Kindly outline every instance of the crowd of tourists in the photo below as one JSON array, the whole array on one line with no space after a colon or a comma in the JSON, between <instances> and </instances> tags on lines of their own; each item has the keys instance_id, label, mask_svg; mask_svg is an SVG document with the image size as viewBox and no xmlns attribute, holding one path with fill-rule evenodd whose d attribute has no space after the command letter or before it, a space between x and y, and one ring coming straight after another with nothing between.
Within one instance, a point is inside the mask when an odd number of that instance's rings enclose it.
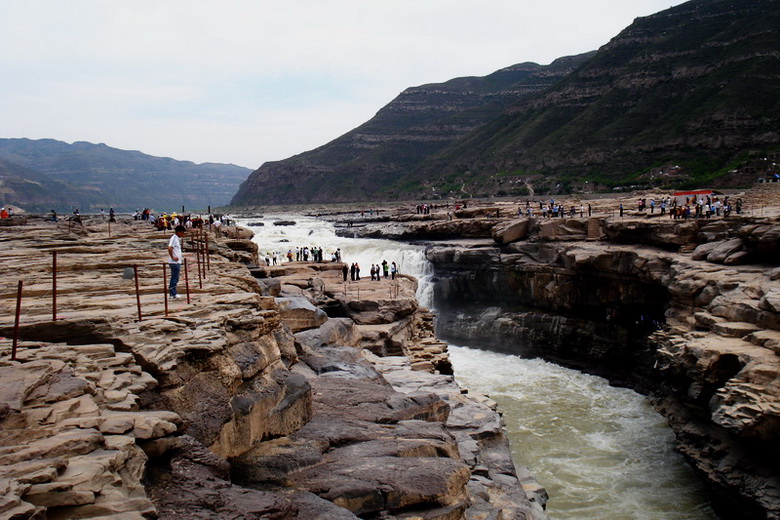
<instances>
[{"instance_id":1,"label":"crowd of tourists","mask_svg":"<svg viewBox=\"0 0 780 520\"><path fill-rule=\"evenodd\" d=\"M390 279L394 280L399 273L397 264L394 262L388 263L385 259L381 263L371 264L370 273L371 281L381 281L383 277L386 279ZM342 269L343 279L346 283L348 276L351 281L360 281L360 268L359 263L355 262L347 266L346 262Z\"/></svg>"},{"instance_id":2,"label":"crowd of tourists","mask_svg":"<svg viewBox=\"0 0 780 520\"><path fill-rule=\"evenodd\" d=\"M168 230L172 230L181 224L186 230L193 229L201 229L208 225L212 227L219 236L220 227L224 225L230 225L232 220L226 215L219 215L211 214L206 217L200 215L182 214L175 212L170 213L164 212L156 216L151 209L145 208L132 213L133 219L137 221L147 221L159 231ZM113 219L113 208L110 215Z\"/></svg>"},{"instance_id":3,"label":"crowd of tourists","mask_svg":"<svg viewBox=\"0 0 780 520\"><path fill-rule=\"evenodd\" d=\"M567 216L572 218L577 217L592 216L593 210L591 204L580 204L579 207L572 205L567 209L565 205L561 203L556 203L555 199L551 198L549 203L539 200L539 215L543 218L563 218ZM518 208L518 216L534 217L535 213L535 208L530 201L526 201L525 208L521 207Z\"/></svg>"},{"instance_id":4,"label":"crowd of tourists","mask_svg":"<svg viewBox=\"0 0 780 520\"><path fill-rule=\"evenodd\" d=\"M320 263L325 262L326 252L319 246L289 248L286 255L279 251L267 251L261 255L261 259L268 266L281 265L286 258L287 263L298 262L315 262ZM383 278L394 280L399 273L399 268L395 261L389 262L383 259L381 263L372 263L369 272L371 281L379 281ZM358 262L344 263L342 269L343 281L361 281L361 268ZM338 248L329 253L329 262L342 262L342 249Z\"/></svg>"},{"instance_id":5,"label":"crowd of tourists","mask_svg":"<svg viewBox=\"0 0 780 520\"><path fill-rule=\"evenodd\" d=\"M743 203L742 198L737 198L735 202L727 195L722 198L717 195L697 195L693 194L680 199L668 197L659 200L643 198L638 199L637 209L640 213L649 211L652 215L658 208L660 215L664 215L668 212L671 219L686 219L695 218L729 217L733 211L738 215L742 213ZM623 216L622 203L619 214Z\"/></svg>"},{"instance_id":6,"label":"crowd of tourists","mask_svg":"<svg viewBox=\"0 0 780 520\"><path fill-rule=\"evenodd\" d=\"M325 261L325 252L322 247L313 246L311 247L306 246L304 247L295 247L295 249L288 249L287 253L283 254L279 251L268 251L263 255L263 259L268 266L280 265L285 257L288 262L306 262L310 261L320 263ZM341 250L338 248L330 253L330 262L336 262L341 261Z\"/></svg>"}]
</instances>

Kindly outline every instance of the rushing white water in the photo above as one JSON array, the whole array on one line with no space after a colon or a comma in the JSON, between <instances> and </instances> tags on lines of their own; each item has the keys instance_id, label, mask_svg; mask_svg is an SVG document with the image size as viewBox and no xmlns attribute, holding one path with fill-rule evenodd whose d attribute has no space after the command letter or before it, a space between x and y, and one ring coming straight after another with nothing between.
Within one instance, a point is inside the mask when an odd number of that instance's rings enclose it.
<instances>
[{"instance_id":1,"label":"rushing white water","mask_svg":"<svg viewBox=\"0 0 780 520\"><path fill-rule=\"evenodd\" d=\"M549 494L548 513L553 520L584 519L613 520L702 520L715 518L704 489L680 455L673 451L673 435L663 419L654 411L646 398L628 389L611 387L604 379L560 367L550 363L452 345L450 352L457 380L472 391L489 395L497 401L505 419L515 461L532 469ZM297 247L323 247L326 261L338 247L345 262L358 262L366 276L371 263L396 262L402 272L419 278L418 297L425 306L432 306L431 265L425 260L423 247L386 240L337 238L333 224L316 218L293 215L270 215L260 219L240 220L240 224L251 228L262 253L277 251L284 255ZM274 226L273 221L295 220L296 226ZM263 221L264 226L247 226L251 222Z\"/></svg>"},{"instance_id":2,"label":"rushing white water","mask_svg":"<svg viewBox=\"0 0 780 520\"><path fill-rule=\"evenodd\" d=\"M498 353L451 346L450 354L457 378L465 388L492 396L504 415L516 463L530 467L551 496L547 511L552 519L647 520L689 520L714 518L704 487L680 455L673 451L674 436L663 418L656 413L645 397L629 389L611 387L606 380L555 365L539 359L526 359Z\"/></svg>"},{"instance_id":3,"label":"rushing white water","mask_svg":"<svg viewBox=\"0 0 780 520\"><path fill-rule=\"evenodd\" d=\"M357 261L361 269L361 279L370 279L370 264L380 264L384 260L389 263L396 262L399 272L413 276L418 280L417 300L423 305L430 306L432 302L432 287L429 281L432 274L432 266L425 258L424 247L381 239L359 239L339 237L333 224L320 218L297 215L267 215L261 218L249 219L237 219L238 224L247 227L255 233L253 241L259 245L261 256L275 251L279 253L283 263L287 261L286 256L288 251L295 253L295 247L322 247L324 260L330 261L332 255L337 249L341 249L342 261L350 264ZM297 224L290 226L278 226L273 224L280 221L291 221ZM263 226L252 226L248 224L262 222Z\"/></svg>"}]
</instances>

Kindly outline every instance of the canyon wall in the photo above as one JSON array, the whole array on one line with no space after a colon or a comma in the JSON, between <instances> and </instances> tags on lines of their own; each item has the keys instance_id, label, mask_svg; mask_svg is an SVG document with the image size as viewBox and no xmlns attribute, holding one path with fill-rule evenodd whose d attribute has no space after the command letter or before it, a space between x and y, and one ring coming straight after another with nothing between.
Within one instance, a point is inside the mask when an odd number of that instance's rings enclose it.
<instances>
[{"instance_id":1,"label":"canyon wall","mask_svg":"<svg viewBox=\"0 0 780 520\"><path fill-rule=\"evenodd\" d=\"M539 356L602 375L613 381L651 394L677 434L680 449L714 488L721 511L739 511L742 518L780 517L780 483L778 479L780 428L780 282L780 225L774 219L734 216L727 219L677 220L641 213L625 220L604 218L514 219L492 222L492 239L452 240L430 244L426 254L435 267L436 303L439 313L438 330L444 339L467 342L526 356Z\"/></svg>"}]
</instances>

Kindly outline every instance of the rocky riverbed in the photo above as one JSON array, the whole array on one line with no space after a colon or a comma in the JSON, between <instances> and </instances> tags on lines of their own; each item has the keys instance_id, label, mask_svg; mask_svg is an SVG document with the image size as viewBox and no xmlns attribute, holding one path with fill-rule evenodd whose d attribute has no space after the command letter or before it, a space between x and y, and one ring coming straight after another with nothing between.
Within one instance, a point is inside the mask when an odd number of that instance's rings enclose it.
<instances>
[{"instance_id":1,"label":"rocky riverbed","mask_svg":"<svg viewBox=\"0 0 780 520\"><path fill-rule=\"evenodd\" d=\"M300 263L258 268L257 249L246 232L232 227L218 237L190 233L184 244L190 266L179 287L188 298L167 301L164 288L165 245L169 234L156 232L142 222L122 220L109 230L102 221L87 221L83 227L32 219L2 229L3 252L0 333L0 517L12 519L63 518L170 519L221 518L323 519L355 518L418 519L544 519L545 493L527 469L513 465L500 416L489 398L470 395L454 382L445 344L434 337L432 313L419 306L414 296L416 280L403 276L392 282L343 283L340 263ZM15 329L18 281L22 282L19 328ZM194 252L208 246L207 256ZM18 340L12 360L12 342Z\"/></svg>"},{"instance_id":2,"label":"rocky riverbed","mask_svg":"<svg viewBox=\"0 0 780 520\"><path fill-rule=\"evenodd\" d=\"M341 228L344 235L393 238L428 244L427 257L434 265L439 330L443 338L547 359L608 377L612 381L650 394L677 434L679 449L713 489L715 504L725 517L780 518L780 326L780 190L770 183L743 194L750 211L728 217L673 220L667 215L633 209L636 198L565 201L566 208L593 205L592 213L553 219L517 216L526 207L524 202L473 203L465 211L443 206L426 215L414 215L414 208L361 220ZM621 202L626 209L622 218L615 210Z\"/></svg>"}]
</instances>

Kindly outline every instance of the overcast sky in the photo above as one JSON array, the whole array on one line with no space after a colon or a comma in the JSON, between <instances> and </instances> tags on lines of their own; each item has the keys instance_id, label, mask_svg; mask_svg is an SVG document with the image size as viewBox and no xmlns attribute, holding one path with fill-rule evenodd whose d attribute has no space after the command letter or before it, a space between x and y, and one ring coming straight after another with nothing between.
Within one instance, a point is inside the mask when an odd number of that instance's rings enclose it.
<instances>
[{"instance_id":1,"label":"overcast sky","mask_svg":"<svg viewBox=\"0 0 780 520\"><path fill-rule=\"evenodd\" d=\"M0 0L0 137L52 138L68 142L87 141L182 160L232 163L256 169L265 161L283 159L324 144L363 123L407 87L443 81L462 76L483 76L503 67L526 61L547 64L559 57L598 49L639 16L644 16L681 4L681 0L313 0L128 1L84 0Z\"/></svg>"}]
</instances>

